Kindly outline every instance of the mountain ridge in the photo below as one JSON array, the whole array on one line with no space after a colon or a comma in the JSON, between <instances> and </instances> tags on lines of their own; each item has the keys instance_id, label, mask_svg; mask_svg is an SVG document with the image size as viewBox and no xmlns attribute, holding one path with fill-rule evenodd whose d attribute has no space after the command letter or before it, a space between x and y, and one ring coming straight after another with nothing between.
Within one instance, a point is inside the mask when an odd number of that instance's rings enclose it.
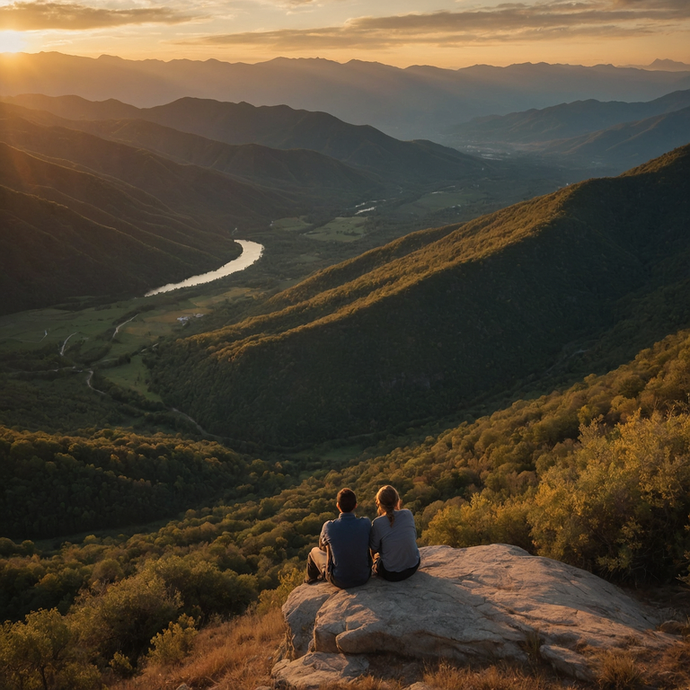
<instances>
[{"instance_id":1,"label":"mountain ridge","mask_svg":"<svg viewBox=\"0 0 690 690\"><path fill-rule=\"evenodd\" d=\"M603 102L593 99L560 104L539 110L535 109L501 116L493 115L483 117L454 128L454 135L461 139L476 142L527 144L571 138L605 129L609 127L665 114L690 106L690 90L672 92L650 102L627 103L612 101Z\"/></svg>"},{"instance_id":2,"label":"mountain ridge","mask_svg":"<svg viewBox=\"0 0 690 690\"><path fill-rule=\"evenodd\" d=\"M373 173L397 183L420 184L433 180L463 176L485 167L491 167L489 163L429 141L400 141L368 125L352 125L324 112L314 112L282 105L257 107L245 102L233 103L207 99L184 97L161 106L128 111L139 119L230 145L257 144L277 149L305 149L315 151L362 171ZM101 120L121 119L110 115L107 105L97 104L97 108L89 101L72 98L66 99L35 96L7 98L10 103L28 104L73 120L79 120L97 114ZM114 114L120 113L121 109L118 104L114 109Z\"/></svg>"},{"instance_id":3,"label":"mountain ridge","mask_svg":"<svg viewBox=\"0 0 690 690\"><path fill-rule=\"evenodd\" d=\"M18 54L0 60L0 82L3 94L42 93L55 96L73 94L96 100L112 97L141 106L152 106L186 96L232 101L246 101L258 106L284 104L313 111L325 111L354 124L370 124L398 138L409 139L426 138L438 141L449 127L480 115L546 107L563 101L585 98L617 98L623 100L641 100L658 97L672 90L690 87L690 73L656 71L608 66L587 67L566 65L513 65L506 67L476 66L454 70L416 66L403 69L382 64L357 62L342 64L327 60L283 58L255 65L214 61L129 61L115 57L83 58L56 53Z\"/></svg>"}]
</instances>

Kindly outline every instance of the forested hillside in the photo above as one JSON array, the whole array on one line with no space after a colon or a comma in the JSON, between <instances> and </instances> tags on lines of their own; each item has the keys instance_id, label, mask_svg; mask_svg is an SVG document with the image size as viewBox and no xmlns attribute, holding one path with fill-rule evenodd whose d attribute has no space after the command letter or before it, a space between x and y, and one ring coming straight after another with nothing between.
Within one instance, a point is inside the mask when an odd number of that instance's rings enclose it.
<instances>
[{"instance_id":1,"label":"forested hillside","mask_svg":"<svg viewBox=\"0 0 690 690\"><path fill-rule=\"evenodd\" d=\"M383 432L466 408L480 397L509 389L528 377L540 378L575 347L628 322L637 333L621 356L630 357L640 347L668 334L668 323L647 325L644 318L665 289L676 293L672 308L676 324L688 323L686 265L689 248L686 230L690 211L690 147L685 147L617 178L589 181L464 224L422 233L329 270L273 298L262 314L219 330L161 345L155 368L156 383L166 399L188 412L212 431L236 439L253 439L285 447L322 439Z\"/></svg>"},{"instance_id":2,"label":"forested hillside","mask_svg":"<svg viewBox=\"0 0 690 690\"><path fill-rule=\"evenodd\" d=\"M276 188L289 191L291 195L318 207L335 203L347 205L383 189L382 181L317 152L304 150L281 150L258 145L230 145L139 119L113 119L109 120L67 119L47 111L5 103L1 106L16 129L19 118L23 121L23 132L4 133L6 138L11 136L12 142L71 159L81 155L81 163L100 170L109 165L118 178L128 163L144 149L167 157L178 163L185 163L222 172L233 178L266 188ZM16 100L40 105L45 99L36 97ZM132 152L102 140L113 140L134 148ZM64 129L81 131L98 137L99 141L79 133L65 134ZM115 160L103 159L103 153L115 154ZM119 108L112 107L113 114L121 112ZM90 151L84 150L87 143L91 144ZM99 105L84 101L84 105ZM31 128L28 122L38 126Z\"/></svg>"}]
</instances>

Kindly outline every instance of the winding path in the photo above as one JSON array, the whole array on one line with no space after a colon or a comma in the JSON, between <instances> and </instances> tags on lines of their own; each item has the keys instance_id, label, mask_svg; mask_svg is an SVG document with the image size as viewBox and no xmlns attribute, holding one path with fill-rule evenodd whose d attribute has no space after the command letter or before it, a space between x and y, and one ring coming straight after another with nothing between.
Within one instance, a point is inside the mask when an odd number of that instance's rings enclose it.
<instances>
[{"instance_id":1,"label":"winding path","mask_svg":"<svg viewBox=\"0 0 690 690\"><path fill-rule=\"evenodd\" d=\"M115 338L121 328L128 323L135 319L138 314L135 314L135 315L126 321L118 325L115 330L111 338L111 340Z\"/></svg>"},{"instance_id":2,"label":"winding path","mask_svg":"<svg viewBox=\"0 0 690 690\"><path fill-rule=\"evenodd\" d=\"M67 344L67 342L78 332L74 332L67 337L63 343L60 350L60 355L64 357L65 348Z\"/></svg>"}]
</instances>

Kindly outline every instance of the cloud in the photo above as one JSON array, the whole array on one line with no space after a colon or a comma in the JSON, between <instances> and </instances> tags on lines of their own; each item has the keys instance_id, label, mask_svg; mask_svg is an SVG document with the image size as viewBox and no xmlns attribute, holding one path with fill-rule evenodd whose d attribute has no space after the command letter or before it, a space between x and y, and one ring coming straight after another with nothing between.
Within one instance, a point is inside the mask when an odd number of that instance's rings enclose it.
<instances>
[{"instance_id":1,"label":"cloud","mask_svg":"<svg viewBox=\"0 0 690 690\"><path fill-rule=\"evenodd\" d=\"M195 41L206 44L241 45L257 45L283 51L308 49L385 48L403 45L424 44L439 46L463 45L474 43L546 40L581 36L602 37L642 35L664 30L683 28L690 31L690 2L686 0L599 0L566 2L552 1L532 4L520 3L505 3L490 9L420 13L381 17L359 17L339 26L308 29L291 29L204 36Z\"/></svg>"},{"instance_id":2,"label":"cloud","mask_svg":"<svg viewBox=\"0 0 690 690\"><path fill-rule=\"evenodd\" d=\"M0 7L0 30L14 30L19 31L52 29L73 30L83 30L137 24L155 23L164 24L177 24L191 20L193 17L179 13L171 9L163 7L120 9L95 8L75 3L37 2L16 2Z\"/></svg>"}]
</instances>

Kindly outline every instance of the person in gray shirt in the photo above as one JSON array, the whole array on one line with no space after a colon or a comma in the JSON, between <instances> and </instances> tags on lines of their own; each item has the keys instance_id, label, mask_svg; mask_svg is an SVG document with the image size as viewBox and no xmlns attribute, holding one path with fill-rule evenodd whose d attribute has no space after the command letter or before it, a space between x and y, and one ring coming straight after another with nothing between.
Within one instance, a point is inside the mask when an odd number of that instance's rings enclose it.
<instances>
[{"instance_id":1,"label":"person in gray shirt","mask_svg":"<svg viewBox=\"0 0 690 690\"><path fill-rule=\"evenodd\" d=\"M396 489L387 484L377 492L376 503L379 516L373 522L369 541L370 549L375 558L374 565L374 572L388 581L400 581L408 578L416 572L420 564L420 556L416 541L416 528L412 512L402 508L402 503Z\"/></svg>"},{"instance_id":2,"label":"person in gray shirt","mask_svg":"<svg viewBox=\"0 0 690 690\"><path fill-rule=\"evenodd\" d=\"M314 547L308 555L305 582L309 584L322 580L326 580L335 586L341 588L349 588L365 584L371 575L371 562L369 550L369 539L371 528L371 521L367 517L357 518L354 511L357 506L356 496L352 490L345 488L337 494L336 505L340 513L338 519L327 521L322 527L318 547Z\"/></svg>"}]
</instances>

